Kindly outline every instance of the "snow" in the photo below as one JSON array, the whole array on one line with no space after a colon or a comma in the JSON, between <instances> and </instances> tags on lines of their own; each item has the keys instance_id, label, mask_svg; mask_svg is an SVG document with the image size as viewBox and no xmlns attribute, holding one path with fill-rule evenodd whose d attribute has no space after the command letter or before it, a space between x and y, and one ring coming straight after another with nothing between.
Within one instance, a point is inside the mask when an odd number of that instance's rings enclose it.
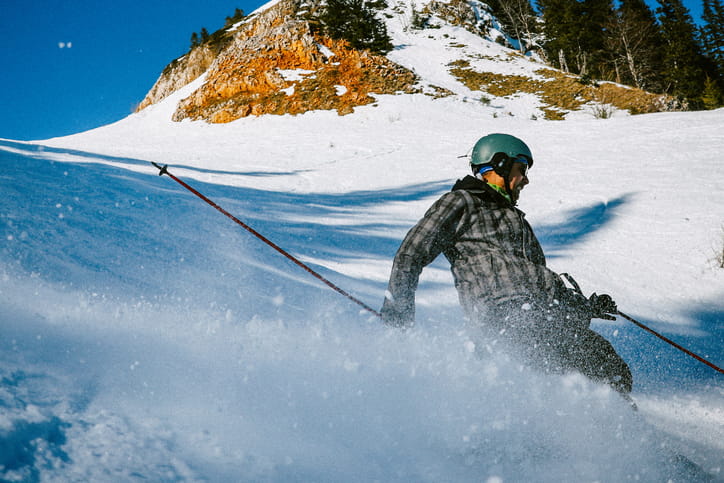
<instances>
[{"instance_id":1,"label":"snow","mask_svg":"<svg viewBox=\"0 0 724 483\"><path fill-rule=\"evenodd\" d=\"M375 308L381 304L395 251L408 228L468 169L463 156L483 133L508 132L526 140L536 160L520 203L542 242L552 269L573 274L586 292L611 293L623 311L721 367L724 363L724 270L718 266L723 244L724 186L718 147L724 146L724 110L593 119L583 113L565 122L532 121L534 98L500 99L484 106L431 62L435 55L445 65L445 49L427 52L416 41L448 31L438 29L396 42L395 60L429 73L426 82L456 89L457 96L437 99L425 95L385 96L345 117L329 112L247 118L223 125L169 121L177 102L205 81L203 77L161 102L114 124L68 137L32 142L0 140L0 390L0 480L15 481L663 481L704 481L679 454L721 481L724 458L724 383L721 375L624 320L593 322L632 366L637 413L615 393L576 374L543 375L491 347L464 326L447 264L441 258L425 271L419 287L417 326L406 333L391 329L266 246L154 168L148 161L169 165L169 170L354 296Z\"/></svg>"},{"instance_id":2,"label":"snow","mask_svg":"<svg viewBox=\"0 0 724 483\"><path fill-rule=\"evenodd\" d=\"M303 69L278 69L278 72L284 80L291 82L304 80L304 78L314 73L315 71Z\"/></svg>"}]
</instances>

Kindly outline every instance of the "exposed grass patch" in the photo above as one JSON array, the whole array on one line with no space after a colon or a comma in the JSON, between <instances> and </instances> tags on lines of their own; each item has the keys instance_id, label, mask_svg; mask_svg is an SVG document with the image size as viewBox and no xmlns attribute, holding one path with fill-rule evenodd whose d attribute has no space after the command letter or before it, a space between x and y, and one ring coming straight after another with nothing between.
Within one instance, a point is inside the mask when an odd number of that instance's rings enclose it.
<instances>
[{"instance_id":1,"label":"exposed grass patch","mask_svg":"<svg viewBox=\"0 0 724 483\"><path fill-rule=\"evenodd\" d=\"M452 96L455 94L448 89L435 85L428 85L427 90L423 90L424 94L436 99L441 98Z\"/></svg>"},{"instance_id":2,"label":"exposed grass patch","mask_svg":"<svg viewBox=\"0 0 724 483\"><path fill-rule=\"evenodd\" d=\"M459 59L448 64L449 66L464 69L469 67L471 63L467 60L463 59Z\"/></svg>"},{"instance_id":3,"label":"exposed grass patch","mask_svg":"<svg viewBox=\"0 0 724 483\"><path fill-rule=\"evenodd\" d=\"M506 75L489 72L478 72L471 68L468 60L460 59L449 64L450 72L469 89L483 91L499 97L507 97L523 92L539 96L543 104L541 108L547 120L560 120L564 118L566 111L580 110L583 105L590 103L607 104L634 114L660 111L669 109L671 99L666 96L649 93L639 89L631 88L611 83L605 83L598 85L583 85L577 76L567 74L551 69L540 69L534 72L543 78L537 79L521 75Z\"/></svg>"}]
</instances>

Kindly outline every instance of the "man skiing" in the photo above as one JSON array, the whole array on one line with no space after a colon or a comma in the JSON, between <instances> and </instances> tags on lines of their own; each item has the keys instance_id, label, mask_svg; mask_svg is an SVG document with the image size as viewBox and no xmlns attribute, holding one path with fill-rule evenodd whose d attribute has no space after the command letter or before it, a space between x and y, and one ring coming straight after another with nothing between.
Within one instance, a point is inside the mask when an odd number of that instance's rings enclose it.
<instances>
[{"instance_id":1,"label":"man skiing","mask_svg":"<svg viewBox=\"0 0 724 483\"><path fill-rule=\"evenodd\" d=\"M398 327L408 327L415 323L415 293L421 271L441 253L448 259L463 310L467 319L480 328L492 339L500 339L514 347L530 362L546 371L577 370L594 380L607 383L626 396L631 391L632 377L629 368L606 339L589 328L591 318L613 319L618 307L608 295L585 297L577 290L568 288L559 275L547 268L543 251L523 213L515 206L521 191L529 182L526 171L534 165L531 151L522 140L507 134L490 134L479 139L473 148L470 162L473 173L460 180L430 208L421 220L408 232L396 254L381 314L387 324Z\"/></svg>"}]
</instances>

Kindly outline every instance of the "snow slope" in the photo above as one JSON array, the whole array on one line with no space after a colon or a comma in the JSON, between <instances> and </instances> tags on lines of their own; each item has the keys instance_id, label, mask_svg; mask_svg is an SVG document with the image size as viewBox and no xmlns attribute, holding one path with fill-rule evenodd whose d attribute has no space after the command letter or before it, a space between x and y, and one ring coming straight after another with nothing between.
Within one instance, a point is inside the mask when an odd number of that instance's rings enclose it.
<instances>
[{"instance_id":1,"label":"snow slope","mask_svg":"<svg viewBox=\"0 0 724 483\"><path fill-rule=\"evenodd\" d=\"M29 143L0 139L0 479L7 481L693 481L722 480L724 459L724 379L717 373L625 321L594 323L632 366L637 413L615 394L576 375L543 376L504 354L488 352L463 325L447 264L441 258L425 271L418 293L418 326L405 333L389 329L267 247L167 177L159 177L149 162L168 163L171 171L346 290L375 307L381 303L393 256L402 237L432 202L468 171L464 155L480 135L507 131L529 142L537 161L520 203L540 238L553 269L574 274L586 292L612 293L622 310L720 366L724 365L724 270L717 265L724 241L724 184L718 147L724 146L724 110L596 119L584 114L565 122L532 121L529 115L491 115L495 112L531 112L530 99L504 100L487 107L466 97L386 96L346 117L321 111L298 116L247 118L223 126L168 120L181 93L115 124L73 136ZM401 63L421 61L412 49L395 51Z\"/></svg>"}]
</instances>

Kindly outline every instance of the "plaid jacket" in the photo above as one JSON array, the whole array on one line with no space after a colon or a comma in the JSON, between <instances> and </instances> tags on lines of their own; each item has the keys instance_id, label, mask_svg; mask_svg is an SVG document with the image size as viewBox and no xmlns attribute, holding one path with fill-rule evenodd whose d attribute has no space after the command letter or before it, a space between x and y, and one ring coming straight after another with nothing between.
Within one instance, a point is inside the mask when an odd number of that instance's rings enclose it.
<instances>
[{"instance_id":1,"label":"plaid jacket","mask_svg":"<svg viewBox=\"0 0 724 483\"><path fill-rule=\"evenodd\" d=\"M488 317L501 307L531 303L539 307L549 307L566 294L567 290L559 275L548 269L542 249L523 213L510 204L507 200L484 182L468 175L456 183L451 192L444 194L406 235L394 259L392 271L382 311L384 320L393 325L405 326L413 324L415 313L415 293L421 271L441 253L448 259L462 306L467 316L472 320Z\"/></svg>"}]
</instances>

